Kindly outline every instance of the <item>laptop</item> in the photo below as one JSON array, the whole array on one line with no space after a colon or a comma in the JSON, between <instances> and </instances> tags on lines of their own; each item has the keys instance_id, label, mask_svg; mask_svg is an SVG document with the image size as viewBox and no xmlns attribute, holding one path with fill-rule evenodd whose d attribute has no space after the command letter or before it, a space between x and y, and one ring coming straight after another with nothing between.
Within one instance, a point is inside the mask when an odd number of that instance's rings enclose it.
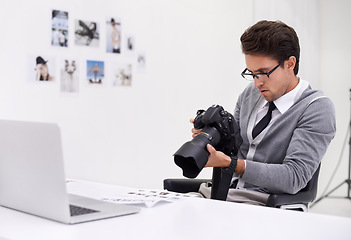
<instances>
[{"instance_id":1,"label":"laptop","mask_svg":"<svg viewBox=\"0 0 351 240\"><path fill-rule=\"evenodd\" d=\"M76 195L68 194L66 190L66 182L64 170L62 147L60 129L57 124L49 123L30 122L6 120L0 120L0 205L9 208L67 224L72 224L108 218L136 213L140 211L140 207L111 203Z\"/></svg>"}]
</instances>

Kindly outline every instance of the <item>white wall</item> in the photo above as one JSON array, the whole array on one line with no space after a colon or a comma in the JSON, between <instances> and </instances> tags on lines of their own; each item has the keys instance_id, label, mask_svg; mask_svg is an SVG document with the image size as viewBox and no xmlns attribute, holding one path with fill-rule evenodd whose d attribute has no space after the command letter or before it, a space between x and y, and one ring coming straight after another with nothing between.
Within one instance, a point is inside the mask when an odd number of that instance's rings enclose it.
<instances>
[{"instance_id":1,"label":"white wall","mask_svg":"<svg viewBox=\"0 0 351 240\"><path fill-rule=\"evenodd\" d=\"M268 17L282 20L296 28L301 41L302 54L300 75L332 99L336 106L338 132L323 162L320 180L320 190L324 189L335 165L342 146L349 119L349 95L350 81L347 74L347 59L351 52L349 43L350 35L350 0L320 1L281 1L277 6L275 2L236 0L190 0L173 1L169 0L125 0L117 1L101 0L98 5L93 0L83 1L8 0L3 2L0 11L0 27L1 31L0 50L2 57L0 61L1 76L0 81L0 118L56 122L62 127L65 162L68 177L140 187L160 188L165 177L181 177L181 171L173 162L172 154L190 137L191 126L188 121L195 113L198 108L205 108L216 102L232 112L237 96L247 84L239 75L245 65L241 52L239 38L243 31L257 20ZM135 64L135 60L122 55L117 57L104 53L104 39L99 49L89 49L72 45L67 49L58 49L50 46L50 25L52 9L69 11L71 30L75 19L92 19L104 23L109 16L121 17L123 29L135 35L137 51L143 51L146 55L147 64L145 73L134 72L133 86L129 88L95 87L83 87L78 95L70 96L60 94L58 84L34 84L28 82L28 54L50 54L58 57L65 56L79 57L82 63L89 58L109 62L129 60ZM347 159L344 159L333 184L343 181L347 175ZM212 172L208 169L202 172L202 176L209 177ZM297 3L306 6L299 9ZM313 16L308 22L309 13ZM264 11L259 7L266 6Z\"/></svg>"},{"instance_id":2,"label":"white wall","mask_svg":"<svg viewBox=\"0 0 351 240\"><path fill-rule=\"evenodd\" d=\"M61 126L66 167L68 177L140 187L162 187L162 180L167 177L181 177L181 171L173 162L173 154L183 143L191 138L189 118L194 116L198 108L205 108L214 103L222 104L228 110L233 111L237 96L247 83L239 76L245 65L241 52L239 39L241 34L252 22L252 1L237 1L226 0L218 1L206 0L178 1L152 0L98 1L82 1L10 0L4 2L0 9L1 39L0 50L2 57L0 61L2 72L0 82L0 118L26 120L56 122ZM122 30L135 34L137 51L143 51L146 55L146 73L134 72L133 84L131 88L126 87L90 86L82 85L78 95L69 96L59 92L59 83L50 84L28 82L28 55L52 55L58 58L68 56L80 58L81 67L89 59L106 61L106 69L109 63L116 61L125 61L126 56L115 56L105 53L104 23L108 17L120 17L122 21ZM94 49L73 45L73 24L75 19L92 20L100 22L102 39L99 48ZM68 49L51 47L50 43L51 9L68 11L70 20L70 45ZM210 170L201 173L206 176L210 176Z\"/></svg>"},{"instance_id":3,"label":"white wall","mask_svg":"<svg viewBox=\"0 0 351 240\"><path fill-rule=\"evenodd\" d=\"M321 72L320 77L320 86L324 93L331 98L335 105L336 110L337 128L336 136L331 144L323 161L319 183L319 195L322 195L330 179L332 180L329 186L328 190L330 190L346 180L348 176L349 162L349 138L345 141L346 133L350 125L351 92L349 91L351 87L351 81L348 72L350 71L349 66L349 59L351 55L351 47L350 43L351 35L351 17L349 13L351 6L351 1L347 0L337 0L333 1L323 0L320 3L320 65ZM334 193L334 197L337 195L347 197L347 185L345 184ZM331 179L333 171L338 167L335 176ZM344 146L345 148L344 152L341 151Z\"/></svg>"},{"instance_id":4,"label":"white wall","mask_svg":"<svg viewBox=\"0 0 351 240\"><path fill-rule=\"evenodd\" d=\"M299 38L300 46L300 55L299 76L306 81L308 81L313 88L319 89L319 60L320 56L319 47L319 14L318 1L316 0L270 0L254 0L254 8L253 10L254 22L264 19L273 20L280 20L294 28Z\"/></svg>"}]
</instances>

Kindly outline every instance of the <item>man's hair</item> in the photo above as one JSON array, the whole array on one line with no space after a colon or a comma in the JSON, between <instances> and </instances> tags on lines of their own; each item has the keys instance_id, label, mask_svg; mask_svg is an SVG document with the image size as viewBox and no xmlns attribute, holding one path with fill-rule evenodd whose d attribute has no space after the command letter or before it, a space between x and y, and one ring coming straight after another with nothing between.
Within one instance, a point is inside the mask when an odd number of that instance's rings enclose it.
<instances>
[{"instance_id":1,"label":"man's hair","mask_svg":"<svg viewBox=\"0 0 351 240\"><path fill-rule=\"evenodd\" d=\"M280 62L287 60L290 56L294 56L296 59L296 64L294 70L294 74L297 75L299 68L300 49L298 37L294 29L290 27L284 23L280 21L271 21L263 20L258 22L254 25L247 29L242 35L240 39L242 44L242 53L249 55L264 56L268 56Z\"/></svg>"}]
</instances>

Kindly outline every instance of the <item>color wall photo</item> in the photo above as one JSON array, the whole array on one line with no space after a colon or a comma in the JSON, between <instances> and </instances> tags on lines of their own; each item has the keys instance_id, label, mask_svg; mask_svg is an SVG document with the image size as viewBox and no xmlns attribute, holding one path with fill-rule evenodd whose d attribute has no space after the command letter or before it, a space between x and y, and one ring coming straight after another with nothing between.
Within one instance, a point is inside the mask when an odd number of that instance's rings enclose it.
<instances>
[{"instance_id":1,"label":"color wall photo","mask_svg":"<svg viewBox=\"0 0 351 240\"><path fill-rule=\"evenodd\" d=\"M52 23L52 28L51 33L52 31L51 44L54 46L64 47L68 47L68 33L69 29L68 24L68 12L56 10L52 10L52 18L51 25Z\"/></svg>"},{"instance_id":2,"label":"color wall photo","mask_svg":"<svg viewBox=\"0 0 351 240\"><path fill-rule=\"evenodd\" d=\"M32 54L29 54L27 58L28 64L28 80L31 82L53 82L57 79L55 77L56 69L56 64L55 57L47 55L39 54L34 54L36 53Z\"/></svg>"},{"instance_id":3,"label":"color wall photo","mask_svg":"<svg viewBox=\"0 0 351 240\"><path fill-rule=\"evenodd\" d=\"M87 78L89 84L104 84L105 70L104 62L102 61L97 61L87 60L87 70L86 74Z\"/></svg>"},{"instance_id":4,"label":"color wall photo","mask_svg":"<svg viewBox=\"0 0 351 240\"><path fill-rule=\"evenodd\" d=\"M110 19L106 21L106 52L111 53L121 54L121 36L122 35L121 30L121 21L117 18L110 18Z\"/></svg>"}]
</instances>

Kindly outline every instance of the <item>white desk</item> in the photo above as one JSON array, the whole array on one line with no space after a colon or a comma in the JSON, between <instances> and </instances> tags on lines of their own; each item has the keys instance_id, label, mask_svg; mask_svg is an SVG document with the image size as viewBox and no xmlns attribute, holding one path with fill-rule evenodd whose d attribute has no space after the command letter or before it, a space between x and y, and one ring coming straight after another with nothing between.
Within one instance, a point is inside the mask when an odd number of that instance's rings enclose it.
<instances>
[{"instance_id":1,"label":"white desk","mask_svg":"<svg viewBox=\"0 0 351 240\"><path fill-rule=\"evenodd\" d=\"M174 203L168 203L157 205L152 208L143 208L141 212L137 214L75 225L67 225L44 219L27 214L0 207L0 239L48 239L53 240L80 239L85 240L94 239L178 239L213 239L217 240L224 239L333 239L351 239L351 218L346 218L276 209L204 199L191 198ZM69 192L91 197L100 198L113 193L125 192L126 188L109 185L84 182L68 183Z\"/></svg>"}]
</instances>

